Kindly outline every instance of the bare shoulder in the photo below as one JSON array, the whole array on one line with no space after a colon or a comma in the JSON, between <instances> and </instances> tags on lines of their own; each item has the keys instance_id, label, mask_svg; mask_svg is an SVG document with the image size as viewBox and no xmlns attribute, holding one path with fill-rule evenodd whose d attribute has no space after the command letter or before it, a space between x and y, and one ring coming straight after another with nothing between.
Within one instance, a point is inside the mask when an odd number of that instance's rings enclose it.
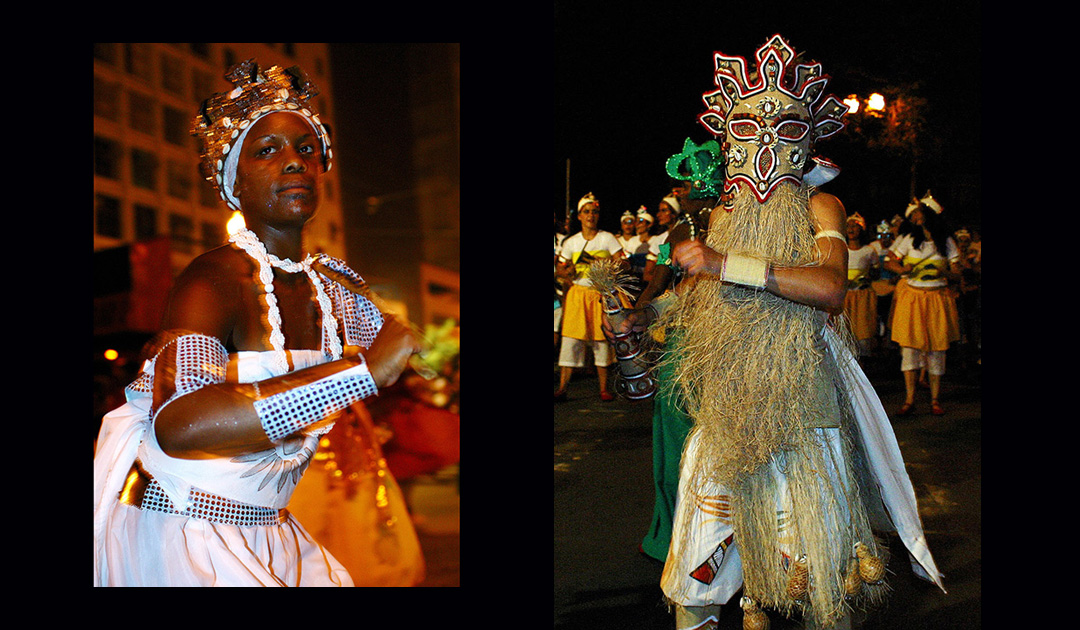
<instances>
[{"instance_id":1,"label":"bare shoulder","mask_svg":"<svg viewBox=\"0 0 1080 630\"><path fill-rule=\"evenodd\" d=\"M816 221L818 230L837 230L843 232L846 224L847 217L845 208L836 196L826 193L819 192L810 197L810 207Z\"/></svg>"},{"instance_id":2,"label":"bare shoulder","mask_svg":"<svg viewBox=\"0 0 1080 630\"><path fill-rule=\"evenodd\" d=\"M250 273L253 268L250 260L242 253L230 246L226 245L208 251L194 258L176 280L176 287L193 286L209 286L221 289L234 288L238 280L242 275Z\"/></svg>"},{"instance_id":3,"label":"bare shoulder","mask_svg":"<svg viewBox=\"0 0 1080 630\"><path fill-rule=\"evenodd\" d=\"M224 342L230 333L235 320L240 294L241 278L250 277L252 269L250 261L241 253L229 246L224 246L209 251L195 258L176 279L171 291L163 323L163 329L185 329L217 337Z\"/></svg>"}]
</instances>

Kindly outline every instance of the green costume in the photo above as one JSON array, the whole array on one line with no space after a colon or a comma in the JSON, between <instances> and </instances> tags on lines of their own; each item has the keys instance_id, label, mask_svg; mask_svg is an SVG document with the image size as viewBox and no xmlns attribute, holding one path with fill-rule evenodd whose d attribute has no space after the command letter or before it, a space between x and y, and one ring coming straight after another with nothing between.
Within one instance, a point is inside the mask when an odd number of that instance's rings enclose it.
<instances>
[{"instance_id":1,"label":"green costume","mask_svg":"<svg viewBox=\"0 0 1080 630\"><path fill-rule=\"evenodd\" d=\"M682 450L688 434L693 425L693 420L683 412L680 391L660 386L654 399L653 428L653 469L655 496L654 511L650 527L642 542L642 550L649 556L661 561L666 561L672 533L673 517L679 480L679 473ZM658 367L657 378L660 383L672 383L674 369L665 362ZM673 331L668 330L667 341L675 341Z\"/></svg>"}]
</instances>

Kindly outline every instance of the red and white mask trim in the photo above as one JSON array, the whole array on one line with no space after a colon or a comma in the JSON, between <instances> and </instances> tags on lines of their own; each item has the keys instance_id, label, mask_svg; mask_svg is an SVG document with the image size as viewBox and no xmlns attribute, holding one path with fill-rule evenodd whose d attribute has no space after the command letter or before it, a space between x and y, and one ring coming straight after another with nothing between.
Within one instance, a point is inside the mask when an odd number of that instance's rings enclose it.
<instances>
[{"instance_id":1,"label":"red and white mask trim","mask_svg":"<svg viewBox=\"0 0 1080 630\"><path fill-rule=\"evenodd\" d=\"M765 201L781 181L788 180L801 184L807 174L820 163L810 155L817 140L838 132L844 125L841 119L848 109L834 96L822 97L829 77L821 74L821 64L795 64L796 53L780 35L775 35L756 51L756 74L748 75L748 64L743 57L714 53L716 90L702 94L708 110L699 116L699 121L719 139L725 156L726 191L732 191L740 182L750 187L759 201ZM831 163L829 171L809 178L815 185L832 178L838 170Z\"/></svg>"}]
</instances>

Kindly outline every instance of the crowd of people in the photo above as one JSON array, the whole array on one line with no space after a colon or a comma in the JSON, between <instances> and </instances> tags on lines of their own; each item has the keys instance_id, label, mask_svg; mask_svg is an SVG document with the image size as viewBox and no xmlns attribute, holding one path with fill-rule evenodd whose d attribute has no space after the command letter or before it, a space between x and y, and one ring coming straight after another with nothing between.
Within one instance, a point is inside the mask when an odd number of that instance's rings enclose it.
<instances>
[{"instance_id":1,"label":"crowd of people","mask_svg":"<svg viewBox=\"0 0 1080 630\"><path fill-rule=\"evenodd\" d=\"M940 202L929 191L920 199L911 200L904 211L871 226L858 211L847 217L848 281L843 310L857 344L859 361L867 368L880 373L898 363L905 379L906 401L897 412L902 417L916 412L915 397L919 389L930 390L930 413L941 416L945 411L939 400L940 380L945 372L945 355L950 349L963 370L972 371L981 365L981 236L978 228L953 225ZM668 240L688 200L679 180L672 179L672 191L658 202L655 219L644 204L635 211L625 210L620 217L620 233L615 235L599 228L600 203L591 192L578 201L578 210L561 219L556 211L554 218L554 338L561 381L554 399L566 400L566 388L574 369L584 368L589 354L597 372L601 400L612 401L610 368L615 362L610 340L602 334L600 297L589 295L588 265L593 260L607 256L624 260L633 302L644 293L654 277L662 247ZM569 296L574 300L568 315L565 305Z\"/></svg>"},{"instance_id":2,"label":"crowd of people","mask_svg":"<svg viewBox=\"0 0 1080 630\"><path fill-rule=\"evenodd\" d=\"M919 389L930 390L930 413L941 416L946 412L939 398L948 350L966 372L981 366L981 237L978 230L963 226L949 230L950 221L941 203L929 191L920 199L911 200L904 212L876 225L872 239L866 220L857 212L848 217L846 227L848 246L848 288L843 309L858 345L860 362L875 370L885 370L898 361L905 380L905 402L896 412L900 417L916 413L916 396Z\"/></svg>"},{"instance_id":3,"label":"crowd of people","mask_svg":"<svg viewBox=\"0 0 1080 630\"><path fill-rule=\"evenodd\" d=\"M611 391L610 368L616 361L611 341L602 330L603 308L600 297L591 287L587 272L591 261L603 258L613 258L622 261L627 280L626 287L632 302L640 295L653 277L662 246L666 241L680 214L680 203L674 190L658 202L655 218L644 205L633 212L625 210L620 217L620 233L616 235L599 228L600 202L591 192L579 199L576 211L560 222L558 212L554 216L554 341L558 353L557 363L560 369L560 384L554 395L556 401L567 400L566 388L575 369L585 368L590 355L597 374L601 401L610 402L616 398Z\"/></svg>"}]
</instances>

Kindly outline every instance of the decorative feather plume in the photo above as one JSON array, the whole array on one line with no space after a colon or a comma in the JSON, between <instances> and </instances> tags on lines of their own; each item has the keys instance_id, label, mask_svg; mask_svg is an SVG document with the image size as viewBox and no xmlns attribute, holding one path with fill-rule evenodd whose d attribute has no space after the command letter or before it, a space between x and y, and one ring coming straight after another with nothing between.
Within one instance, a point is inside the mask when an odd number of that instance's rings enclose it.
<instances>
[{"instance_id":1,"label":"decorative feather plume","mask_svg":"<svg viewBox=\"0 0 1080 630\"><path fill-rule=\"evenodd\" d=\"M627 287L633 280L633 276L623 270L619 259L612 258L597 258L590 263L586 276L592 284L593 288L606 296L622 296L632 301L632 296Z\"/></svg>"}]
</instances>

